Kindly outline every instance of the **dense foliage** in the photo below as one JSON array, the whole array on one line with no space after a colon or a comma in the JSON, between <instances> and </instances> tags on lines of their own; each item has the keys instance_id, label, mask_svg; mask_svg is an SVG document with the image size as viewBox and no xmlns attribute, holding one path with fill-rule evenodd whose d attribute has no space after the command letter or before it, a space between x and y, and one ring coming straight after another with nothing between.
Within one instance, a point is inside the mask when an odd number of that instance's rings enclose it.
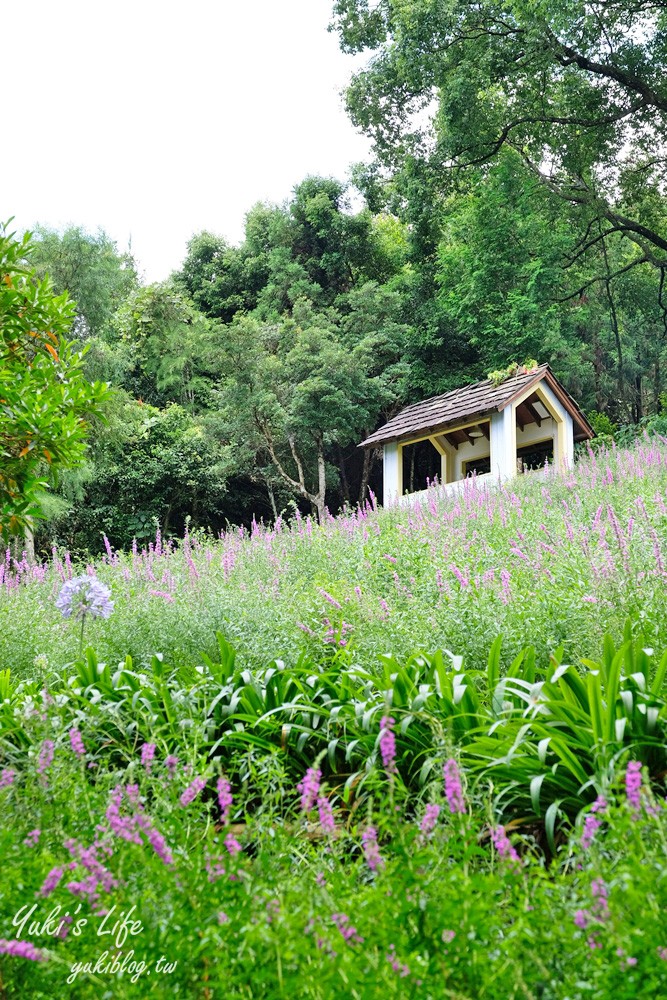
<instances>
[{"instance_id":1,"label":"dense foliage","mask_svg":"<svg viewBox=\"0 0 667 1000\"><path fill-rule=\"evenodd\" d=\"M28 233L21 240L0 224L0 536L7 537L29 530L32 517L40 513L39 495L60 468L75 465L83 459L87 420L97 413L106 394L105 387L99 383L91 384L82 375L82 357L65 338L70 328L74 307L66 294L56 295L48 278L39 279L26 261L33 249Z\"/></svg>"},{"instance_id":2,"label":"dense foliage","mask_svg":"<svg viewBox=\"0 0 667 1000\"><path fill-rule=\"evenodd\" d=\"M319 525L310 518L211 537L196 532L177 546L159 536L128 554L108 549L97 564L80 565L58 550L43 564L7 555L0 569L0 793L3 809L0 897L0 980L5 996L145 996L149 973L152 995L188 997L367 996L484 997L653 997L667 986L667 943L659 916L664 907L667 639L664 590L667 453L663 442L648 440L630 450L593 453L566 474L522 478L512 490L479 490L474 480L459 498L430 493L421 506L377 510L368 505Z\"/></svg>"}]
</instances>

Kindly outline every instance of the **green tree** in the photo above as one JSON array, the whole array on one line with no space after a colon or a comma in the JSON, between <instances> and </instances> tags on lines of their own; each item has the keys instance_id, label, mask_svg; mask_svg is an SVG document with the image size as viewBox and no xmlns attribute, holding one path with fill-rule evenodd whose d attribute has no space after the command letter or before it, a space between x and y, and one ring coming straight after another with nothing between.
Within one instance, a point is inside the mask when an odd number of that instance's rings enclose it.
<instances>
[{"instance_id":1,"label":"green tree","mask_svg":"<svg viewBox=\"0 0 667 1000\"><path fill-rule=\"evenodd\" d=\"M381 410L399 395L401 370L379 371L379 356L373 353L368 337L350 338L352 320L348 317L347 340L339 328L340 316L333 311L319 314L307 300L296 303L293 317L274 324L262 323L253 318L242 318L227 329L220 400L222 414L230 441L239 452L254 456L255 467L278 477L299 497L311 503L321 520L325 515L329 489L340 486L335 464L330 461L331 454L338 460L341 448L358 441L366 428L373 426Z\"/></svg>"},{"instance_id":2,"label":"green tree","mask_svg":"<svg viewBox=\"0 0 667 1000\"><path fill-rule=\"evenodd\" d=\"M77 339L107 336L112 317L131 292L139 286L135 263L130 251L119 253L115 242L101 229L94 235L79 227L70 227L62 232L37 226L34 233L34 247L31 257L32 266L39 277L49 276L57 293L68 292L75 303L76 312L72 330Z\"/></svg>"},{"instance_id":3,"label":"green tree","mask_svg":"<svg viewBox=\"0 0 667 1000\"><path fill-rule=\"evenodd\" d=\"M6 537L30 528L32 518L40 515L39 495L61 468L75 465L82 461L85 452L87 420L98 411L107 394L107 388L100 383L90 384L82 375L82 357L65 338L74 316L74 306L66 294L56 295L48 279L38 279L26 262L33 249L29 233L19 240L5 225L0 228L0 532Z\"/></svg>"},{"instance_id":4,"label":"green tree","mask_svg":"<svg viewBox=\"0 0 667 1000\"><path fill-rule=\"evenodd\" d=\"M610 0L594 2L551 0L482 0L478 3L454 3L444 0L336 0L334 20L344 51L370 50L375 55L369 66L357 74L347 94L352 120L374 138L380 159L394 167L413 161L427 163L441 187L456 184L462 172L493 162L505 148L513 149L531 175L551 194L575 209L579 220L579 252L586 253L610 236L621 236L633 246L633 252L614 276L646 262L663 273L667 265L667 220L662 186L667 135L667 26L664 4ZM607 275L602 270L587 280L606 283Z\"/></svg>"},{"instance_id":5,"label":"green tree","mask_svg":"<svg viewBox=\"0 0 667 1000\"><path fill-rule=\"evenodd\" d=\"M211 402L211 390L216 368L215 355L216 326L196 309L172 282L163 282L137 289L125 301L114 317L113 328L120 341L112 355L116 363L124 362L123 386L135 396L160 408L174 402L194 411L206 410Z\"/></svg>"}]
</instances>

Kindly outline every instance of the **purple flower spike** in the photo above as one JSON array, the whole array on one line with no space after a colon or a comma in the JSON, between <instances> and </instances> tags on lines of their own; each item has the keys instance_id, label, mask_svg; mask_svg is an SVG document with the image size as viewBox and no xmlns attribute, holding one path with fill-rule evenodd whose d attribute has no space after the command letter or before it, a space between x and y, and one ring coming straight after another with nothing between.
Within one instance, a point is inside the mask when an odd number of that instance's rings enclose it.
<instances>
[{"instance_id":1,"label":"purple flower spike","mask_svg":"<svg viewBox=\"0 0 667 1000\"><path fill-rule=\"evenodd\" d=\"M37 770L39 774L44 774L53 763L55 746L52 740L45 739L42 744L40 751Z\"/></svg>"},{"instance_id":2,"label":"purple flower spike","mask_svg":"<svg viewBox=\"0 0 667 1000\"><path fill-rule=\"evenodd\" d=\"M504 826L501 825L492 831L492 838L494 846L498 854L501 859L506 859L513 862L518 862L519 858L517 853L506 834Z\"/></svg>"},{"instance_id":3,"label":"purple flower spike","mask_svg":"<svg viewBox=\"0 0 667 1000\"><path fill-rule=\"evenodd\" d=\"M4 768L0 773L0 789L11 786L13 784L16 774L14 770L10 768Z\"/></svg>"},{"instance_id":4,"label":"purple flower spike","mask_svg":"<svg viewBox=\"0 0 667 1000\"><path fill-rule=\"evenodd\" d=\"M440 806L432 803L426 806L426 809L420 825L420 830L423 835L427 836L431 834L435 828L440 812Z\"/></svg>"},{"instance_id":5,"label":"purple flower spike","mask_svg":"<svg viewBox=\"0 0 667 1000\"><path fill-rule=\"evenodd\" d=\"M141 762L148 773L150 771L153 763L156 749L156 745L152 743L144 743L142 747L141 758Z\"/></svg>"},{"instance_id":6,"label":"purple flower spike","mask_svg":"<svg viewBox=\"0 0 667 1000\"><path fill-rule=\"evenodd\" d=\"M629 803L637 813L640 810L641 804L640 794L642 785L642 764L638 761L630 761L628 764L625 777L625 783L627 799Z\"/></svg>"},{"instance_id":7,"label":"purple flower spike","mask_svg":"<svg viewBox=\"0 0 667 1000\"><path fill-rule=\"evenodd\" d=\"M370 827L362 834L362 842L364 854L367 863L370 870L374 872L384 867L385 862L380 854L377 842L377 833L374 827Z\"/></svg>"},{"instance_id":8,"label":"purple flower spike","mask_svg":"<svg viewBox=\"0 0 667 1000\"><path fill-rule=\"evenodd\" d=\"M71 746L76 755L82 757L86 753L81 733L78 729L72 728L69 733Z\"/></svg>"},{"instance_id":9,"label":"purple flower spike","mask_svg":"<svg viewBox=\"0 0 667 1000\"><path fill-rule=\"evenodd\" d=\"M335 831L335 822L332 808L328 799L325 795L320 795L317 800L318 813L321 829L326 834L333 834Z\"/></svg>"},{"instance_id":10,"label":"purple flower spike","mask_svg":"<svg viewBox=\"0 0 667 1000\"><path fill-rule=\"evenodd\" d=\"M591 808L590 812L585 819L580 843L583 849L587 850L591 845L598 830L601 826L603 821L596 814L604 812L607 804L605 799L600 795Z\"/></svg>"},{"instance_id":11,"label":"purple flower spike","mask_svg":"<svg viewBox=\"0 0 667 1000\"><path fill-rule=\"evenodd\" d=\"M204 788L206 783L204 779L196 776L189 786L182 793L179 800L182 807L187 807L199 794Z\"/></svg>"},{"instance_id":12,"label":"purple flower spike","mask_svg":"<svg viewBox=\"0 0 667 1000\"><path fill-rule=\"evenodd\" d=\"M27 941L12 940L0 939L0 954L5 954L34 961L39 961L46 960L46 956L41 952L37 950L31 942Z\"/></svg>"},{"instance_id":13,"label":"purple flower spike","mask_svg":"<svg viewBox=\"0 0 667 1000\"><path fill-rule=\"evenodd\" d=\"M445 793L451 814L466 812L466 806L463 794L459 769L456 761L451 757L443 766L443 775L445 783Z\"/></svg>"},{"instance_id":14,"label":"purple flower spike","mask_svg":"<svg viewBox=\"0 0 667 1000\"><path fill-rule=\"evenodd\" d=\"M301 782L297 785L297 789L301 794L301 810L306 813L313 809L318 797L321 776L321 770L313 768L309 768Z\"/></svg>"},{"instance_id":15,"label":"purple flower spike","mask_svg":"<svg viewBox=\"0 0 667 1000\"><path fill-rule=\"evenodd\" d=\"M396 747L395 736L393 732L393 728L395 721L393 717L383 716L381 720L381 733L379 743L383 765L388 774L396 772L395 757L396 759Z\"/></svg>"},{"instance_id":16,"label":"purple flower spike","mask_svg":"<svg viewBox=\"0 0 667 1000\"><path fill-rule=\"evenodd\" d=\"M223 824L227 823L229 819L229 811L233 802L233 798L231 792L231 786L228 780L224 777L219 777L217 784L218 799L220 810L220 819Z\"/></svg>"}]
</instances>

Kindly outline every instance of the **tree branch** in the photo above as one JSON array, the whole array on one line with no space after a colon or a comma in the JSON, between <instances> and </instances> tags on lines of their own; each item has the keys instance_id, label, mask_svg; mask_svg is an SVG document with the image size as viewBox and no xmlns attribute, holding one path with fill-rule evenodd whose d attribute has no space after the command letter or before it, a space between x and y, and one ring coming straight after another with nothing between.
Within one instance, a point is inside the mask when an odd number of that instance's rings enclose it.
<instances>
[{"instance_id":1,"label":"tree branch","mask_svg":"<svg viewBox=\"0 0 667 1000\"><path fill-rule=\"evenodd\" d=\"M644 103L663 111L667 111L667 98L660 95L647 83L635 74L612 64L599 62L590 59L570 46L560 41L547 25L545 25L546 33L551 42L555 58L564 68L574 64L586 71L598 76L615 81L627 90L641 95Z\"/></svg>"}]
</instances>

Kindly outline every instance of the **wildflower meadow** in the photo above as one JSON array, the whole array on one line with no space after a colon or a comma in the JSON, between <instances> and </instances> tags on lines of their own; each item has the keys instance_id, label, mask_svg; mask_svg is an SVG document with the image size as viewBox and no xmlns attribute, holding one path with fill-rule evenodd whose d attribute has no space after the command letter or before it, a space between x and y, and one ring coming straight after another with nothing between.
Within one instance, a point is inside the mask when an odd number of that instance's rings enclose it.
<instances>
[{"instance_id":1,"label":"wildflower meadow","mask_svg":"<svg viewBox=\"0 0 667 1000\"><path fill-rule=\"evenodd\" d=\"M667 996L666 861L667 675L667 441L646 438L630 449L589 452L568 473L521 477L508 488L481 488L473 478L458 498L431 489L422 503L381 510L372 503L317 524L295 512L271 525L154 541L89 562L57 549L43 562L8 551L0 569L0 998L373 998L597 1000Z\"/></svg>"}]
</instances>

